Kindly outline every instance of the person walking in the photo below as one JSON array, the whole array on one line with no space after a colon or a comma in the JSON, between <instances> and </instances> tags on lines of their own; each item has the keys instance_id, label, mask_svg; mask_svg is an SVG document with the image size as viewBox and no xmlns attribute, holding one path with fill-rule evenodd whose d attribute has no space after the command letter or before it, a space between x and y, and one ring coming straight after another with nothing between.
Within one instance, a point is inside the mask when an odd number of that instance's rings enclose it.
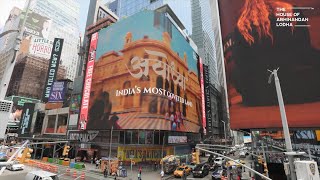
<instances>
[{"instance_id":1,"label":"person walking","mask_svg":"<svg viewBox=\"0 0 320 180\"><path fill-rule=\"evenodd\" d=\"M165 171L161 170L160 175L161 175L161 179L164 178L164 172Z\"/></svg>"}]
</instances>

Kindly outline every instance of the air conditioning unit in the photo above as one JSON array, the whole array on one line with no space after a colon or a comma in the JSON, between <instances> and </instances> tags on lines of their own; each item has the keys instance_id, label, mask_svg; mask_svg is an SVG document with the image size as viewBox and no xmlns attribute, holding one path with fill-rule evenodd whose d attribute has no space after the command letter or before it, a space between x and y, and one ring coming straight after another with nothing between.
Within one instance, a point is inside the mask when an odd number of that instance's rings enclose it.
<instances>
[{"instance_id":1,"label":"air conditioning unit","mask_svg":"<svg viewBox=\"0 0 320 180\"><path fill-rule=\"evenodd\" d=\"M10 115L11 111L12 113L13 102L11 101L4 100L0 100L0 125L1 123L0 128L0 139L4 139L5 137L6 130L8 122Z\"/></svg>"},{"instance_id":2,"label":"air conditioning unit","mask_svg":"<svg viewBox=\"0 0 320 180\"><path fill-rule=\"evenodd\" d=\"M314 161L294 161L296 170L297 180L320 180L319 175L318 167L316 162Z\"/></svg>"}]
</instances>

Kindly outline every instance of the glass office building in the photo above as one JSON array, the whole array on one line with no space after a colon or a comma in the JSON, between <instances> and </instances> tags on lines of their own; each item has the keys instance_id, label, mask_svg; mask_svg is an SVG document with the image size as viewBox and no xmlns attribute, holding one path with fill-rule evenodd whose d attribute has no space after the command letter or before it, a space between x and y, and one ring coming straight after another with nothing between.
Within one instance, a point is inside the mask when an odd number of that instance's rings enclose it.
<instances>
[{"instance_id":1,"label":"glass office building","mask_svg":"<svg viewBox=\"0 0 320 180\"><path fill-rule=\"evenodd\" d=\"M51 25L48 36L49 41L55 38L63 38L64 40L63 48L61 57L62 65L66 67L66 78L73 80L76 75L78 59L78 51L77 47L79 43L79 28L78 24L80 15L80 5L78 1L74 0L33 0L31 3L30 8L32 11L40 14L47 17L51 20Z\"/></svg>"}]
</instances>

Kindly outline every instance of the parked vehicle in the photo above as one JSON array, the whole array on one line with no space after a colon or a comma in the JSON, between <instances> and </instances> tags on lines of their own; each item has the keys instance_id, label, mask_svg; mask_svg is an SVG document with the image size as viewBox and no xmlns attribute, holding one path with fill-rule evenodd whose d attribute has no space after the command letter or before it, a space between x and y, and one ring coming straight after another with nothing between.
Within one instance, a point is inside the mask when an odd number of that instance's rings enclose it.
<instances>
[{"instance_id":1,"label":"parked vehicle","mask_svg":"<svg viewBox=\"0 0 320 180\"><path fill-rule=\"evenodd\" d=\"M14 163L6 166L6 169L13 171L23 170L24 169L24 165L17 162L18 163Z\"/></svg>"},{"instance_id":2,"label":"parked vehicle","mask_svg":"<svg viewBox=\"0 0 320 180\"><path fill-rule=\"evenodd\" d=\"M198 164L194 169L192 172L193 173L193 177L204 177L208 175L209 173L210 168L208 164L204 163L205 164Z\"/></svg>"},{"instance_id":3,"label":"parked vehicle","mask_svg":"<svg viewBox=\"0 0 320 180\"><path fill-rule=\"evenodd\" d=\"M32 171L30 172L25 176L25 180L41 180L39 179L44 180L59 180L58 175L50 172L40 170L38 171Z\"/></svg>"},{"instance_id":4,"label":"parked vehicle","mask_svg":"<svg viewBox=\"0 0 320 180\"><path fill-rule=\"evenodd\" d=\"M212 173L212 180L220 180L223 178L221 177L226 177L227 175L226 170L224 170L224 169L220 167L221 168L219 168Z\"/></svg>"},{"instance_id":5,"label":"parked vehicle","mask_svg":"<svg viewBox=\"0 0 320 180\"><path fill-rule=\"evenodd\" d=\"M215 164L219 166L221 166L224 160L225 159L221 157L217 157L214 161Z\"/></svg>"}]
</instances>

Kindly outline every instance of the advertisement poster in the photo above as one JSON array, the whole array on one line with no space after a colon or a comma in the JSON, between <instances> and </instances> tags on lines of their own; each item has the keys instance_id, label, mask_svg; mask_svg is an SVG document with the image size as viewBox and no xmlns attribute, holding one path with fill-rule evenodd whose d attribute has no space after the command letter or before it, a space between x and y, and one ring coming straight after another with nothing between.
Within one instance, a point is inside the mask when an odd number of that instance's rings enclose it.
<instances>
[{"instance_id":1,"label":"advertisement poster","mask_svg":"<svg viewBox=\"0 0 320 180\"><path fill-rule=\"evenodd\" d=\"M35 104L31 103L25 103L23 107L23 111L22 112L20 125L18 131L18 135L21 136L26 136L30 135L30 131L31 125L32 120L35 106Z\"/></svg>"},{"instance_id":2,"label":"advertisement poster","mask_svg":"<svg viewBox=\"0 0 320 180\"><path fill-rule=\"evenodd\" d=\"M211 101L210 94L210 87L209 71L209 67L205 65L203 65L203 76L204 92L205 108L206 118L206 122L207 128L206 126L207 134L208 135L212 135L213 133L212 129L213 131L212 113Z\"/></svg>"},{"instance_id":3,"label":"advertisement poster","mask_svg":"<svg viewBox=\"0 0 320 180\"><path fill-rule=\"evenodd\" d=\"M59 65L60 63L60 59L64 40L59 38L55 38L54 40L53 47L51 54L48 70L47 77L43 94L43 99L42 97L43 102L47 102L51 91L52 85L56 79L57 74Z\"/></svg>"},{"instance_id":4,"label":"advertisement poster","mask_svg":"<svg viewBox=\"0 0 320 180\"><path fill-rule=\"evenodd\" d=\"M81 99L81 95L77 94L73 94L71 97L70 110L70 112L75 113L79 113L80 109Z\"/></svg>"},{"instance_id":5,"label":"advertisement poster","mask_svg":"<svg viewBox=\"0 0 320 180\"><path fill-rule=\"evenodd\" d=\"M83 130L87 129L88 117L89 102L91 95L92 78L94 67L95 62L96 58L96 51L98 39L98 33L96 33L92 34L90 45L89 54L86 70L86 74L84 83L82 100L80 114L79 130Z\"/></svg>"},{"instance_id":6,"label":"advertisement poster","mask_svg":"<svg viewBox=\"0 0 320 180\"><path fill-rule=\"evenodd\" d=\"M271 73L267 70L273 70L279 68L278 75L280 81L289 127L309 128L316 127L320 127L320 115L319 111L320 105L320 22L320 1L316 0L303 1L295 0L269 1L271 0L231 0L229 1L219 0L219 4L226 69L229 102L230 106L231 129L266 128L282 128L278 102L274 79L268 84L268 80Z\"/></svg>"},{"instance_id":7,"label":"advertisement poster","mask_svg":"<svg viewBox=\"0 0 320 180\"><path fill-rule=\"evenodd\" d=\"M40 101L41 100L29 98L21 96L8 96L10 97L6 97L5 100L13 101L13 106L12 111L9 117L9 122L12 122L19 123L21 119L21 116L24 104L27 103L39 103Z\"/></svg>"},{"instance_id":8,"label":"advertisement poster","mask_svg":"<svg viewBox=\"0 0 320 180\"><path fill-rule=\"evenodd\" d=\"M34 56L42 58L49 59L52 51L52 47L53 43L52 41L44 38L41 38L33 36L30 41L29 52L29 54Z\"/></svg>"},{"instance_id":9,"label":"advertisement poster","mask_svg":"<svg viewBox=\"0 0 320 180\"><path fill-rule=\"evenodd\" d=\"M118 151L117 157L118 157L120 161L128 161L132 160L136 162L151 161L158 161L160 160L168 154L174 154L174 150L173 147L166 147L162 149L161 147L151 147L153 146L147 147L128 147L130 146L124 147L120 146L119 145L117 153ZM163 153L163 157L162 155Z\"/></svg>"},{"instance_id":10,"label":"advertisement poster","mask_svg":"<svg viewBox=\"0 0 320 180\"><path fill-rule=\"evenodd\" d=\"M187 136L168 136L168 143L171 144L186 143L187 143Z\"/></svg>"},{"instance_id":11,"label":"advertisement poster","mask_svg":"<svg viewBox=\"0 0 320 180\"><path fill-rule=\"evenodd\" d=\"M199 132L202 125L202 110L201 93L198 63L198 57L190 45L179 31L164 14L152 11L143 11L120 21L107 28L103 29L99 32L99 39L96 54L96 60L92 77L92 88L90 92L90 101L88 111L88 120L87 129L131 129L154 129L189 132ZM83 103L88 96L83 95Z\"/></svg>"},{"instance_id":12,"label":"advertisement poster","mask_svg":"<svg viewBox=\"0 0 320 180\"><path fill-rule=\"evenodd\" d=\"M65 82L54 82L51 89L50 95L48 101L49 102L55 102L53 103L59 102L63 102L65 97L65 92L67 89L66 85L68 84Z\"/></svg>"},{"instance_id":13,"label":"advertisement poster","mask_svg":"<svg viewBox=\"0 0 320 180\"><path fill-rule=\"evenodd\" d=\"M43 38L48 39L51 27L52 22L50 19L39 14L31 11L31 13L29 10L28 15L25 25L24 36L30 36L30 35L39 37ZM20 23L19 26L21 26L23 22L25 16L25 12L24 11L21 15Z\"/></svg>"}]
</instances>

